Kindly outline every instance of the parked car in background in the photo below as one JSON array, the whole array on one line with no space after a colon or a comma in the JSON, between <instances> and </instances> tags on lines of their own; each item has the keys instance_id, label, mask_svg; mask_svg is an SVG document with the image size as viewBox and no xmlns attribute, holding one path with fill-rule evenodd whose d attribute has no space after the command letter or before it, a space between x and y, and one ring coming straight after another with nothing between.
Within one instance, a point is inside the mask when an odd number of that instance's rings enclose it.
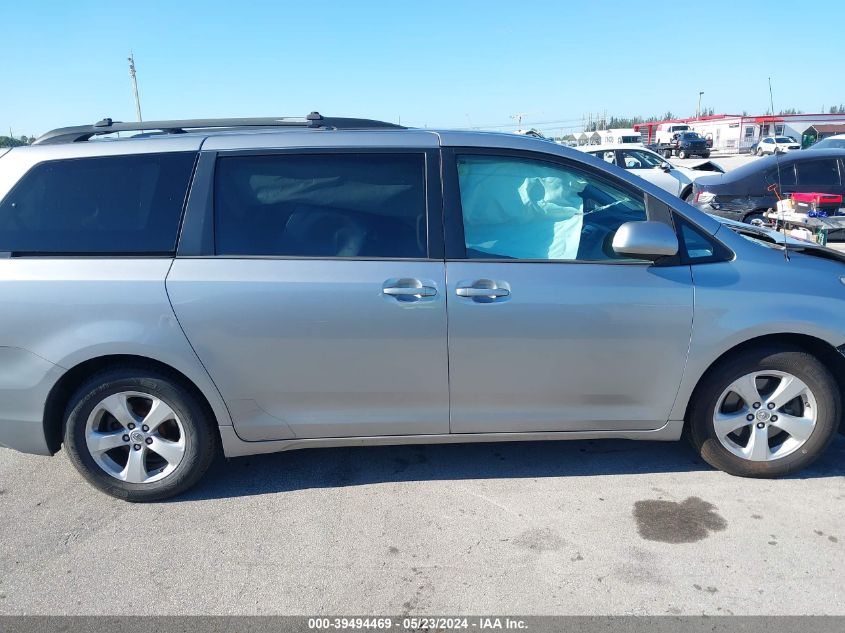
<instances>
[{"instance_id":1,"label":"parked car in background","mask_svg":"<svg viewBox=\"0 0 845 633\"><path fill-rule=\"evenodd\" d=\"M730 219L748 223L756 219L763 219L765 210L776 208L777 197L770 187L776 187L784 198L794 192L815 192L837 194L845 194L842 175L845 171L845 150L829 149L810 149L804 151L766 157L746 164L724 174L707 176L697 179L693 185L692 203L702 211Z\"/></svg>"},{"instance_id":2,"label":"parked car in background","mask_svg":"<svg viewBox=\"0 0 845 633\"><path fill-rule=\"evenodd\" d=\"M776 239L752 227L728 227L630 172L557 144L514 134L416 130L376 121L326 118L314 113L305 118L101 123L52 131L31 147L13 149L0 157L0 445L47 456L62 450L86 480L109 495L132 501L155 501L178 494L198 481L221 448L226 457L330 446L616 438L675 441L686 434L703 460L736 476L775 477L802 469L824 453L841 423L845 334L845 255L810 244L793 246L787 262ZM141 137L95 142L97 135L142 131Z\"/></svg>"},{"instance_id":3,"label":"parked car in background","mask_svg":"<svg viewBox=\"0 0 845 633\"><path fill-rule=\"evenodd\" d=\"M759 157L767 154L784 153L800 149L800 143L790 136L775 136L773 137L765 137L757 144L755 152Z\"/></svg>"},{"instance_id":4,"label":"parked car in background","mask_svg":"<svg viewBox=\"0 0 845 633\"><path fill-rule=\"evenodd\" d=\"M635 147L616 145L606 145L602 146L587 146L580 149L600 158L606 162L619 166L675 195L685 199L691 198L693 181L708 174L725 172L720 166L709 161L691 167L674 165L667 161L656 153L643 147Z\"/></svg>"},{"instance_id":5,"label":"parked car in background","mask_svg":"<svg viewBox=\"0 0 845 633\"><path fill-rule=\"evenodd\" d=\"M841 134L828 137L821 140L811 146L807 149L845 149L845 134Z\"/></svg>"}]
</instances>

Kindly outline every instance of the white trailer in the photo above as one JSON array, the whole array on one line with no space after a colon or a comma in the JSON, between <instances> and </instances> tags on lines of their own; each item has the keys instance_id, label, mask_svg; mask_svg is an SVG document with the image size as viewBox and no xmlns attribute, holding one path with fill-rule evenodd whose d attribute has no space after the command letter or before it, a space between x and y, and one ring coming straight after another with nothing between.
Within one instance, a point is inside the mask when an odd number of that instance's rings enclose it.
<instances>
[{"instance_id":1,"label":"white trailer","mask_svg":"<svg viewBox=\"0 0 845 633\"><path fill-rule=\"evenodd\" d=\"M642 138L640 133L632 128L613 128L605 130L600 130L596 132L600 138L599 144L604 145L642 145Z\"/></svg>"},{"instance_id":2,"label":"white trailer","mask_svg":"<svg viewBox=\"0 0 845 633\"><path fill-rule=\"evenodd\" d=\"M810 126L829 124L845 124L845 114L815 114L763 115L753 116L734 114L720 114L708 116L670 121L651 122L640 124L635 128L647 138L647 143L656 143L674 127L685 125L697 132L712 142L712 151L724 153L737 153L751 151L761 139L770 136L791 136L804 147L812 141L802 138Z\"/></svg>"}]
</instances>

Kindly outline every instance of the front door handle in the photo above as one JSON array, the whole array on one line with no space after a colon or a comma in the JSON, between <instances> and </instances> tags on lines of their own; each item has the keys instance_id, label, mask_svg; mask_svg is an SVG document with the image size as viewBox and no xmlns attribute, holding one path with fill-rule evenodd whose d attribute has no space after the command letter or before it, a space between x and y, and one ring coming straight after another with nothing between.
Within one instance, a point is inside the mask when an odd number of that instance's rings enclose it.
<instances>
[{"instance_id":1,"label":"front door handle","mask_svg":"<svg viewBox=\"0 0 845 633\"><path fill-rule=\"evenodd\" d=\"M457 295L463 297L477 297L496 298L508 296L511 292L505 288L492 288L470 287L459 287L455 290Z\"/></svg>"},{"instance_id":2,"label":"front door handle","mask_svg":"<svg viewBox=\"0 0 845 633\"><path fill-rule=\"evenodd\" d=\"M457 296L468 298L477 303L486 303L507 301L511 293L510 286L507 282L488 279L478 279L473 281L465 280L457 282L455 290Z\"/></svg>"},{"instance_id":3,"label":"front door handle","mask_svg":"<svg viewBox=\"0 0 845 633\"><path fill-rule=\"evenodd\" d=\"M417 297L429 297L434 296L438 293L435 288L428 286L410 287L390 286L383 288L383 294L393 296L399 296L406 297L410 296Z\"/></svg>"}]
</instances>

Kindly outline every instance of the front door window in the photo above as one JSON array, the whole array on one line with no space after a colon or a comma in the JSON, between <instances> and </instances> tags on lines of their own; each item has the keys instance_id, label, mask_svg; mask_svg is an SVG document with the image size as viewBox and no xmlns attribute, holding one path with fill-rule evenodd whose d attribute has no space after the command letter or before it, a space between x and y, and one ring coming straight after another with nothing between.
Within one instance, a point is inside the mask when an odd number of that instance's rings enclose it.
<instances>
[{"instance_id":1,"label":"front door window","mask_svg":"<svg viewBox=\"0 0 845 633\"><path fill-rule=\"evenodd\" d=\"M624 191L601 178L576 168L538 160L502 156L462 155L457 157L466 253L469 259L568 260L600 261L620 258L610 249L613 236L622 223L647 219L642 194Z\"/></svg>"}]
</instances>

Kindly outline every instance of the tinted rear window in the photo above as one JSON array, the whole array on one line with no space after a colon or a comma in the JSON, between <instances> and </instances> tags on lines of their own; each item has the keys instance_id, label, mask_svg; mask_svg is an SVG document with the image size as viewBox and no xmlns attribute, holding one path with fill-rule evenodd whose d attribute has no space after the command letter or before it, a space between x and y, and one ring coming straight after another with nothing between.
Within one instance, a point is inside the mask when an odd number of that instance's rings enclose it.
<instances>
[{"instance_id":1,"label":"tinted rear window","mask_svg":"<svg viewBox=\"0 0 845 633\"><path fill-rule=\"evenodd\" d=\"M167 254L175 251L181 215L196 155L192 153L167 153L73 159L40 163L30 170L0 204L0 252L43 254Z\"/></svg>"},{"instance_id":2,"label":"tinted rear window","mask_svg":"<svg viewBox=\"0 0 845 633\"><path fill-rule=\"evenodd\" d=\"M825 187L838 186L840 182L838 167L836 159L830 159L826 160L818 160L799 162L796 164L796 168L798 176L798 184L802 186L818 186Z\"/></svg>"},{"instance_id":3,"label":"tinted rear window","mask_svg":"<svg viewBox=\"0 0 845 633\"><path fill-rule=\"evenodd\" d=\"M215 235L216 253L226 255L308 257L423 258L427 256L425 180L425 158L423 154L338 153L334 154L286 154L255 156L222 157L218 160L215 176Z\"/></svg>"}]
</instances>

